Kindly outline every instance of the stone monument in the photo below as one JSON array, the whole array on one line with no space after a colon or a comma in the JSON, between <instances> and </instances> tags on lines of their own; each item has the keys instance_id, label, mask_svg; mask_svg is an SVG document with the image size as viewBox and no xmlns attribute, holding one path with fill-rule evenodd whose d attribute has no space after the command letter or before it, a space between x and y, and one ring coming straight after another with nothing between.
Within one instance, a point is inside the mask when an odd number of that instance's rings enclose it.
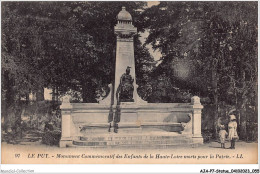
<instances>
[{"instance_id":1,"label":"stone monument","mask_svg":"<svg viewBox=\"0 0 260 174\"><path fill-rule=\"evenodd\" d=\"M201 111L203 107L200 103L199 97L195 96L191 99L191 103L148 103L140 98L137 93L137 89L135 69L134 48L133 36L137 33L137 29L132 25L132 17L123 6L117 17L117 23L114 30L117 38L116 53L115 76L115 82L114 86L110 85L110 94L103 100L98 103L69 103L69 96L64 96L61 107L62 113L62 134L60 142L60 147L82 146L95 147L130 147L139 147L147 148L148 146L161 148L171 147L177 145L189 145L202 144L203 140L201 133Z\"/></svg>"}]
</instances>

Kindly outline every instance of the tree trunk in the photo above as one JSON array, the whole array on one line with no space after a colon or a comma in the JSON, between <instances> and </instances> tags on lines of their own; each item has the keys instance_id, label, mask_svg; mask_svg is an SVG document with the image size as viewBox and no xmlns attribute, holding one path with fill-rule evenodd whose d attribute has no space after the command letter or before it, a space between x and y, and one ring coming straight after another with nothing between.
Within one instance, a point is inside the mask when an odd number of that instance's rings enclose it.
<instances>
[{"instance_id":1,"label":"tree trunk","mask_svg":"<svg viewBox=\"0 0 260 174\"><path fill-rule=\"evenodd\" d=\"M240 138L243 140L247 140L247 114L245 108L245 106L242 106L239 111L240 111L240 129L239 127Z\"/></svg>"},{"instance_id":2,"label":"tree trunk","mask_svg":"<svg viewBox=\"0 0 260 174\"><path fill-rule=\"evenodd\" d=\"M17 102L15 102L15 112L14 110L15 114L15 128L16 132L15 133L17 137L21 139L22 137L22 129L21 125L22 117L21 119L23 107L21 101L19 96L19 98Z\"/></svg>"},{"instance_id":3,"label":"tree trunk","mask_svg":"<svg viewBox=\"0 0 260 174\"><path fill-rule=\"evenodd\" d=\"M5 97L5 101L4 105L5 109L4 118L5 131L7 132L9 127L10 127L9 117L8 119L8 117L10 113L8 111L11 109L8 109L12 107L15 101L14 98L15 94L14 96L13 85L14 85L12 79L10 79L9 74L8 70L7 72L6 70L4 73L4 82L3 80L5 91L6 89Z\"/></svg>"},{"instance_id":4,"label":"tree trunk","mask_svg":"<svg viewBox=\"0 0 260 174\"><path fill-rule=\"evenodd\" d=\"M52 89L52 102L56 103L54 102L58 101L58 90L56 86L53 86Z\"/></svg>"},{"instance_id":5,"label":"tree trunk","mask_svg":"<svg viewBox=\"0 0 260 174\"><path fill-rule=\"evenodd\" d=\"M36 101L43 101L44 99L44 89L45 88L41 87L37 90L36 95Z\"/></svg>"},{"instance_id":6,"label":"tree trunk","mask_svg":"<svg viewBox=\"0 0 260 174\"><path fill-rule=\"evenodd\" d=\"M218 134L218 97L217 82L217 70L214 66L212 69L212 85L213 89L214 105L214 137L216 138Z\"/></svg>"},{"instance_id":7,"label":"tree trunk","mask_svg":"<svg viewBox=\"0 0 260 174\"><path fill-rule=\"evenodd\" d=\"M14 90L14 80L10 76L8 71L4 72L4 88L6 89L5 98L5 111L7 111L4 116L4 120L5 130L7 133L10 127L12 130L13 138L22 138L21 121L22 108L22 104L20 99L20 95L17 99L17 91ZM12 114L14 114L14 121L13 119Z\"/></svg>"},{"instance_id":8,"label":"tree trunk","mask_svg":"<svg viewBox=\"0 0 260 174\"><path fill-rule=\"evenodd\" d=\"M55 87L55 101L58 101L59 99L58 87L56 85Z\"/></svg>"},{"instance_id":9,"label":"tree trunk","mask_svg":"<svg viewBox=\"0 0 260 174\"><path fill-rule=\"evenodd\" d=\"M245 90L246 86L245 79L245 72L243 68L240 68L241 82L239 86L242 90L238 95L238 103L239 119L238 121L239 125L238 129L240 134L240 138L244 140L246 140L247 134L247 127L246 129L247 121L247 117L246 106L247 100L245 96L245 94L247 91Z\"/></svg>"},{"instance_id":10,"label":"tree trunk","mask_svg":"<svg viewBox=\"0 0 260 174\"><path fill-rule=\"evenodd\" d=\"M25 96L26 98L26 105L30 104L29 103L29 92L28 91L25 95L27 96Z\"/></svg>"},{"instance_id":11,"label":"tree trunk","mask_svg":"<svg viewBox=\"0 0 260 174\"><path fill-rule=\"evenodd\" d=\"M211 82L213 92L214 104L213 102L214 108L214 132L213 136L216 138L218 135L218 101L218 73L217 75L218 59L216 57L216 49L218 49L214 43L219 43L218 39L216 40L213 39L210 46L212 50L211 55L211 73L212 77ZM215 37L214 34L210 37L213 38Z\"/></svg>"},{"instance_id":12,"label":"tree trunk","mask_svg":"<svg viewBox=\"0 0 260 174\"><path fill-rule=\"evenodd\" d=\"M55 102L55 87L52 87L52 102Z\"/></svg>"}]
</instances>

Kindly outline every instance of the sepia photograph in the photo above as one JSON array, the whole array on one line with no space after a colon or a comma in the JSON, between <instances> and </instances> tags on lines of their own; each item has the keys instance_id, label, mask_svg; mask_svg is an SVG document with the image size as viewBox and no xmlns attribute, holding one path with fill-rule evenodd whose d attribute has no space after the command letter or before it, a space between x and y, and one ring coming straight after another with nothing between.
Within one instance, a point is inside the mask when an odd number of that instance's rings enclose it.
<instances>
[{"instance_id":1,"label":"sepia photograph","mask_svg":"<svg viewBox=\"0 0 260 174\"><path fill-rule=\"evenodd\" d=\"M258 164L258 1L252 1L1 1L1 164L8 164ZM243 173L259 173L259 168L245 170ZM197 170L201 173L213 173L218 171ZM241 173L233 169L225 172ZM24 173L35 173L29 170Z\"/></svg>"}]
</instances>

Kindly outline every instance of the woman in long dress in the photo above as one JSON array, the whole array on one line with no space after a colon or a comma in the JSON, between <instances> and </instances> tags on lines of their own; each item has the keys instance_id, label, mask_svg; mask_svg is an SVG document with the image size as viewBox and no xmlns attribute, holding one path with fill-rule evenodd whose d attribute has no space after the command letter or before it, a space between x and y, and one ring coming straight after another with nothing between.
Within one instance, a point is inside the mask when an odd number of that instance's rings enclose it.
<instances>
[{"instance_id":1,"label":"woman in long dress","mask_svg":"<svg viewBox=\"0 0 260 174\"><path fill-rule=\"evenodd\" d=\"M231 146L230 149L235 149L235 140L238 139L237 128L237 124L235 115L230 115L230 122L228 124L228 136L231 142Z\"/></svg>"}]
</instances>

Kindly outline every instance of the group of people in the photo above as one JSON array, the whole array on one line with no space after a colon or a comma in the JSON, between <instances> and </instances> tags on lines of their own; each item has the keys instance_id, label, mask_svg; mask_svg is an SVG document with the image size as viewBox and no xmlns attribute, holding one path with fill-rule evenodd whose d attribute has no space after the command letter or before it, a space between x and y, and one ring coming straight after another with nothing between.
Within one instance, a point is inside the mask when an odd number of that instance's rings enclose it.
<instances>
[{"instance_id":1,"label":"group of people","mask_svg":"<svg viewBox=\"0 0 260 174\"><path fill-rule=\"evenodd\" d=\"M228 124L228 134L225 128L225 125L220 125L219 138L220 138L221 148L225 148L226 135L227 136L228 136L229 141L230 139L231 144L230 149L235 149L235 141L238 140L237 128L237 124L235 115L230 115L230 122Z\"/></svg>"}]
</instances>

